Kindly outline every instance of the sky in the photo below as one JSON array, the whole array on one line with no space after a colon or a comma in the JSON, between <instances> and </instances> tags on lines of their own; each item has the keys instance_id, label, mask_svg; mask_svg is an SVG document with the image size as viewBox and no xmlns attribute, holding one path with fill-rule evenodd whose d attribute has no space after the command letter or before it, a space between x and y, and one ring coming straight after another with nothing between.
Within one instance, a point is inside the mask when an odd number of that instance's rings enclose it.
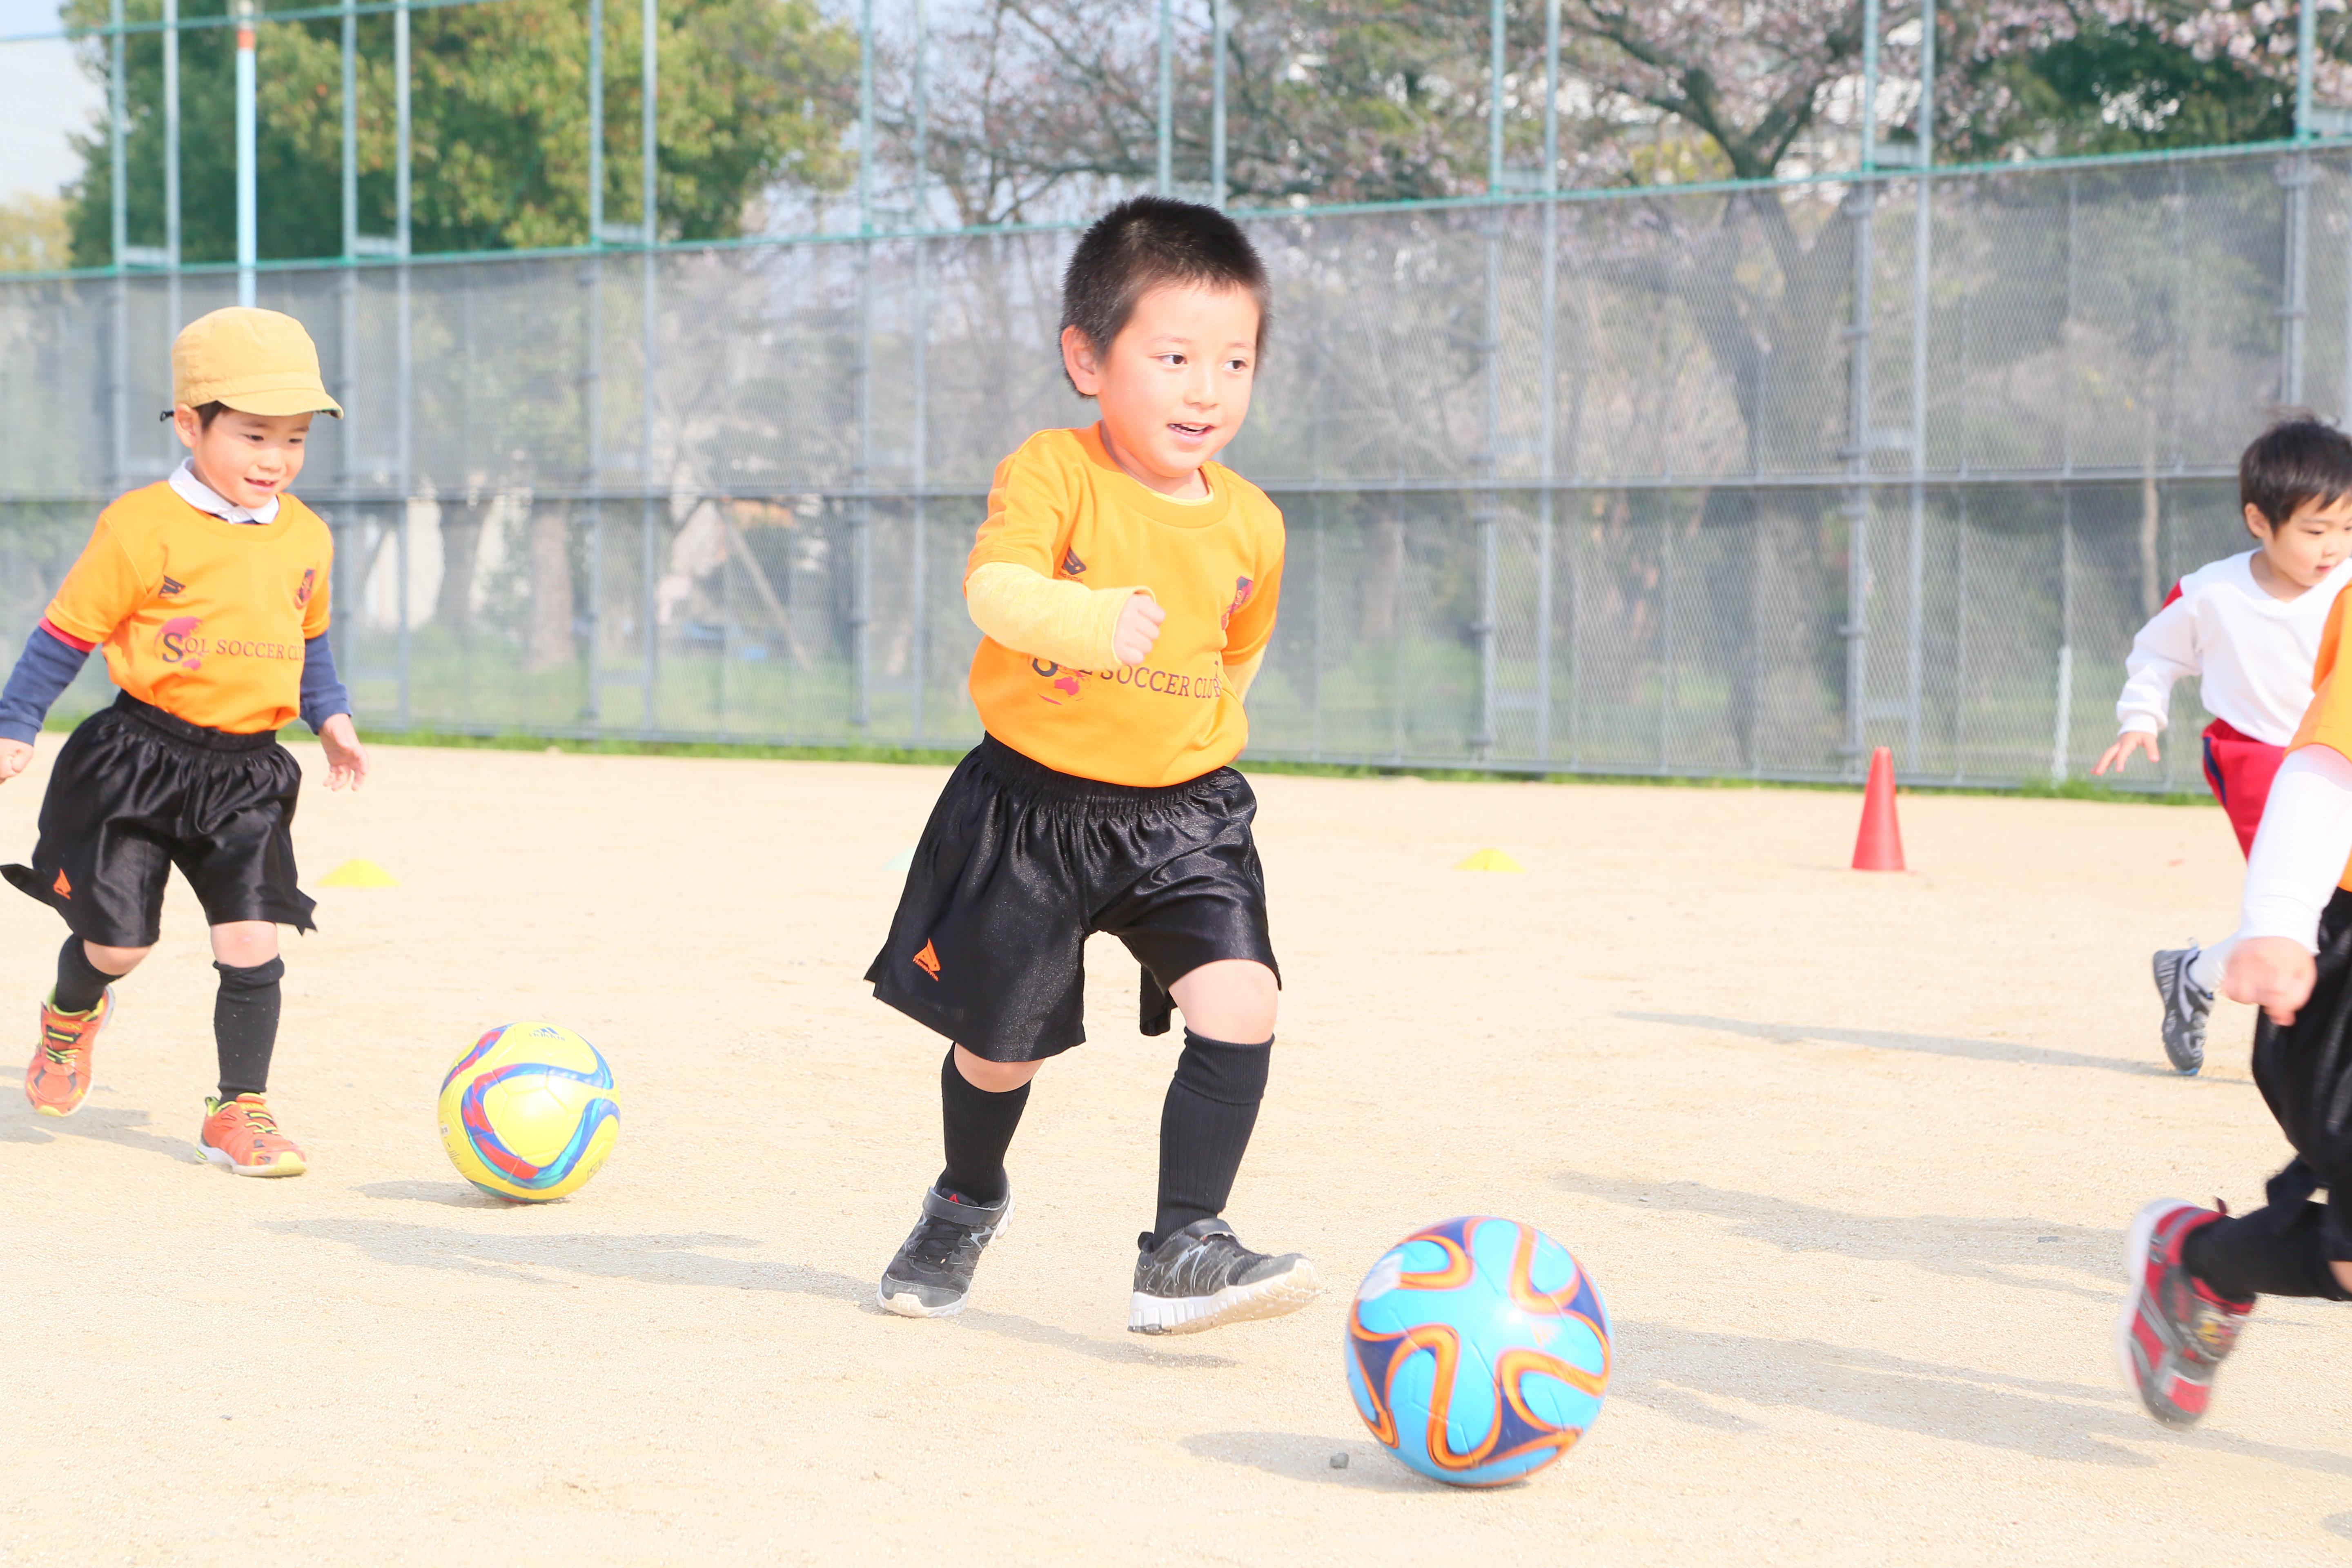
<instances>
[{"instance_id":1,"label":"sky","mask_svg":"<svg viewBox=\"0 0 2352 1568\"><path fill-rule=\"evenodd\" d=\"M103 110L104 90L78 67L68 45L58 39L32 43L0 44L0 200L32 193L51 195L79 173L79 164L66 139L68 132L86 126L93 113ZM0 0L0 36L54 30L59 26L56 0Z\"/></svg>"}]
</instances>

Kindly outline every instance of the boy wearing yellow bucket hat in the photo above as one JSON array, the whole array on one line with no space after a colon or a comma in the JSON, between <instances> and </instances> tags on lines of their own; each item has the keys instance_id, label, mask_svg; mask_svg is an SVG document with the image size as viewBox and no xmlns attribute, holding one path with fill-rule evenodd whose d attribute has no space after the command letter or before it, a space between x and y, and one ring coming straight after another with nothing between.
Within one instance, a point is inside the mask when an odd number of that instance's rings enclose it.
<instances>
[{"instance_id":1,"label":"boy wearing yellow bucket hat","mask_svg":"<svg viewBox=\"0 0 2352 1568\"><path fill-rule=\"evenodd\" d=\"M91 1086L91 1050L113 1007L113 987L158 942L164 880L176 864L205 908L219 984L214 1016L220 1078L197 1134L198 1154L241 1175L296 1175L306 1169L301 1150L278 1128L264 1098L280 1007L278 925L311 929L312 901L299 889L289 832L301 774L275 732L299 715L321 739L331 789L360 785L368 767L327 642L333 540L325 521L290 494L313 416L342 412L322 385L315 346L299 321L275 311L231 307L190 323L173 345L173 426L190 456L168 479L129 492L106 508L0 693L0 783L26 768L46 713L99 646L119 692L115 704L79 725L58 755L42 805L32 864L0 867L9 882L59 911L70 928L24 1086L35 1112L62 1118L79 1109Z\"/></svg>"}]
</instances>

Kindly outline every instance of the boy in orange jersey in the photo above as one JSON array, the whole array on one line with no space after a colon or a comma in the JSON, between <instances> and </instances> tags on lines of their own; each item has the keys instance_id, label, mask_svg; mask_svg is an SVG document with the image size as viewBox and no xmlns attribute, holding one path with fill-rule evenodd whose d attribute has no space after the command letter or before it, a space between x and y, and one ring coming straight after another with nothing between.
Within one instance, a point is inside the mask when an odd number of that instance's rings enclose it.
<instances>
[{"instance_id":1,"label":"boy in orange jersey","mask_svg":"<svg viewBox=\"0 0 2352 1568\"><path fill-rule=\"evenodd\" d=\"M2264 1205L2242 1215L2167 1197L2144 1205L2126 1234L2126 1267L2129 1295L2114 1328L2122 1372L2155 1418L2185 1428L2207 1414L2214 1376L2263 1295L2352 1301L2352 686L2350 597L2337 595L2320 633L2312 698L2288 743L2250 850L2240 912L2221 983L2231 999L2261 1007L2251 1066L2255 1081L2294 1154L2266 1184Z\"/></svg>"},{"instance_id":2,"label":"boy in orange jersey","mask_svg":"<svg viewBox=\"0 0 2352 1568\"><path fill-rule=\"evenodd\" d=\"M205 1160L247 1176L299 1175L306 1169L301 1151L278 1127L263 1098L280 1010L278 924L310 929L313 902L298 889L289 830L301 775L275 732L298 714L320 736L332 789L361 784L368 765L327 645L332 540L325 522L286 491L302 468L304 437L315 413L341 414L323 387L313 343L299 323L278 312L232 307L192 322L173 343L174 426L190 456L169 479L123 495L105 510L0 694L0 782L24 770L46 712L100 644L119 692L115 704L79 726L58 754L44 800L32 865L0 868L12 884L58 910L70 927L24 1089L37 1113L62 1117L79 1110L91 1086L91 1050L113 1007L113 987L157 942L165 878L177 864L205 907L219 981L215 1014L220 1093L207 1100L195 1147Z\"/></svg>"},{"instance_id":3,"label":"boy in orange jersey","mask_svg":"<svg viewBox=\"0 0 2352 1568\"><path fill-rule=\"evenodd\" d=\"M1247 738L1242 698L1270 642L1283 562L1283 519L1263 492L1212 459L1241 427L1268 318L1264 265L1236 225L1208 207L1143 196L1116 207L1085 234L1065 270L1062 360L1073 386L1101 407L1097 426L1038 433L1000 465L964 580L968 608L982 634L969 683L988 735L958 766L925 826L887 941L867 974L878 997L953 1041L940 1071L946 1163L877 1292L887 1310L924 1318L962 1310L979 1257L1013 1206L1003 1159L1043 1061L1082 1042L1083 942L1096 931L1118 935L1143 966L1143 1032L1165 1033L1172 1007L1184 1013L1185 1040L1163 1108L1157 1215L1139 1243L1129 1329L1149 1334L1186 1332L1297 1310L1316 1294L1314 1269L1303 1257L1251 1252L1222 1218L1266 1083L1278 989L1247 783L1229 765Z\"/></svg>"}]
</instances>

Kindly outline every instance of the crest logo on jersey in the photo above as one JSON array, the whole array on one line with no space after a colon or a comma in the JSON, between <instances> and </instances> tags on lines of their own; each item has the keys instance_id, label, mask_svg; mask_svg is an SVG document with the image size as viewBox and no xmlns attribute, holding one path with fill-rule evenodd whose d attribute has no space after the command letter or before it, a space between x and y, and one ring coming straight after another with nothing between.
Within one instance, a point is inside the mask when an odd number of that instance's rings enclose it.
<instances>
[{"instance_id":1,"label":"crest logo on jersey","mask_svg":"<svg viewBox=\"0 0 2352 1568\"><path fill-rule=\"evenodd\" d=\"M200 668L199 643L194 634L203 623L199 617L179 616L166 622L157 635L156 648L159 655L168 662L193 670Z\"/></svg>"},{"instance_id":2,"label":"crest logo on jersey","mask_svg":"<svg viewBox=\"0 0 2352 1568\"><path fill-rule=\"evenodd\" d=\"M1066 575L1074 578L1080 576L1087 570L1086 563L1075 554L1074 549L1066 549L1060 569Z\"/></svg>"},{"instance_id":3,"label":"crest logo on jersey","mask_svg":"<svg viewBox=\"0 0 2352 1568\"><path fill-rule=\"evenodd\" d=\"M163 579L160 590L161 596L177 596L184 591L184 584L167 574Z\"/></svg>"},{"instance_id":4,"label":"crest logo on jersey","mask_svg":"<svg viewBox=\"0 0 2352 1568\"><path fill-rule=\"evenodd\" d=\"M306 607L315 587L317 573L313 568L305 570L295 593L295 602L298 607Z\"/></svg>"}]
</instances>

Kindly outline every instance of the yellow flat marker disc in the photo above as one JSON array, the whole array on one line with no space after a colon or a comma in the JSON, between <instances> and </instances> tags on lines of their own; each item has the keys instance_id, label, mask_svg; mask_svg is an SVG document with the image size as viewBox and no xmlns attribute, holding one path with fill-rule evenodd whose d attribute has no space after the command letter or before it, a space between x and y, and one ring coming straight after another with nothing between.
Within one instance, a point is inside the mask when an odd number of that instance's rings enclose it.
<instances>
[{"instance_id":1,"label":"yellow flat marker disc","mask_svg":"<svg viewBox=\"0 0 2352 1568\"><path fill-rule=\"evenodd\" d=\"M320 886L341 888L386 888L398 886L396 880L376 862L362 858L354 858L344 862L320 880Z\"/></svg>"},{"instance_id":2,"label":"yellow flat marker disc","mask_svg":"<svg viewBox=\"0 0 2352 1568\"><path fill-rule=\"evenodd\" d=\"M1486 848L1475 851L1454 867L1457 870L1524 873L1525 868L1506 853L1498 849Z\"/></svg>"}]
</instances>

